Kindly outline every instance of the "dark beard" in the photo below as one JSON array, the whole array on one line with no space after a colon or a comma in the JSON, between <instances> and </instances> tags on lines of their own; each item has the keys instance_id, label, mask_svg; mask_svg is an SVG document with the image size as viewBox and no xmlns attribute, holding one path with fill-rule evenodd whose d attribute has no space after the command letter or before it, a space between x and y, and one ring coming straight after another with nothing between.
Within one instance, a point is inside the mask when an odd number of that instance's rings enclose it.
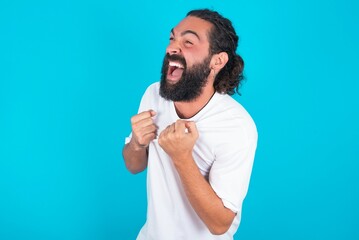
<instances>
[{"instance_id":1,"label":"dark beard","mask_svg":"<svg viewBox=\"0 0 359 240\"><path fill-rule=\"evenodd\" d=\"M206 59L204 59L202 63L194 64L191 68L187 69L185 59L178 55L170 55L166 54L165 59L164 57L161 73L162 73L161 77L160 90L160 96L168 100L174 101L178 101L189 102L194 100L199 97L202 92L203 88L207 83L207 78L210 73L210 69L209 65L211 58L210 54ZM174 84L169 84L166 79L167 74L170 60L180 62L184 67L181 79Z\"/></svg>"}]
</instances>

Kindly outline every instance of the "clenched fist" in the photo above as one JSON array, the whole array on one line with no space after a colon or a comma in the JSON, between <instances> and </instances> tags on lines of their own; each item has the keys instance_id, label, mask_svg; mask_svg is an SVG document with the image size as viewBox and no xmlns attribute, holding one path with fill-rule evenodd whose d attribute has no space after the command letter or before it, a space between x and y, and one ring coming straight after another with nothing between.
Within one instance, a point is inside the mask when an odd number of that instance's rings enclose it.
<instances>
[{"instance_id":1,"label":"clenched fist","mask_svg":"<svg viewBox=\"0 0 359 240\"><path fill-rule=\"evenodd\" d=\"M132 137L131 141L134 146L137 150L147 148L147 147L152 140L156 138L157 134L157 127L154 123L152 117L156 115L156 112L152 110L148 110L140 113L136 115L131 118L132 133Z\"/></svg>"},{"instance_id":2,"label":"clenched fist","mask_svg":"<svg viewBox=\"0 0 359 240\"><path fill-rule=\"evenodd\" d=\"M162 148L171 158L174 162L178 159L183 159L192 156L192 151L198 137L198 132L196 126L194 122L181 120L177 120L176 122L170 125L165 129L161 133L158 140L159 144Z\"/></svg>"}]
</instances>

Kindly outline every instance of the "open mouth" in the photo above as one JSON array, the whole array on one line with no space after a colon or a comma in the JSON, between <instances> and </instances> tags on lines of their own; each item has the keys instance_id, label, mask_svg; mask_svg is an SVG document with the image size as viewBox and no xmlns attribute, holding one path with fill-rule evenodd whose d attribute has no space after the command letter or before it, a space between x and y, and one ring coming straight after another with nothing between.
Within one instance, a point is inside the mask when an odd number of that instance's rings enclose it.
<instances>
[{"instance_id":1,"label":"open mouth","mask_svg":"<svg viewBox=\"0 0 359 240\"><path fill-rule=\"evenodd\" d=\"M184 66L180 63L179 62L169 61L168 67L167 78L169 80L174 81L178 81L182 76L184 70Z\"/></svg>"}]
</instances>

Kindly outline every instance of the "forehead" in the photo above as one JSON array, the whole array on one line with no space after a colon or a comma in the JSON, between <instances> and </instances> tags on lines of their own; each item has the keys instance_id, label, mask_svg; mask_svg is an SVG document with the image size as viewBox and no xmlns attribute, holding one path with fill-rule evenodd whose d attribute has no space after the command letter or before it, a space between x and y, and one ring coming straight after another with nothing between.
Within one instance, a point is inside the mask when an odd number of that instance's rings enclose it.
<instances>
[{"instance_id":1,"label":"forehead","mask_svg":"<svg viewBox=\"0 0 359 240\"><path fill-rule=\"evenodd\" d=\"M189 30L194 32L197 33L200 38L201 39L209 41L208 40L208 34L211 29L212 25L213 24L200 18L198 18L193 16L189 16L185 18L177 25L177 26L173 28L173 31L175 35L183 33Z\"/></svg>"}]
</instances>

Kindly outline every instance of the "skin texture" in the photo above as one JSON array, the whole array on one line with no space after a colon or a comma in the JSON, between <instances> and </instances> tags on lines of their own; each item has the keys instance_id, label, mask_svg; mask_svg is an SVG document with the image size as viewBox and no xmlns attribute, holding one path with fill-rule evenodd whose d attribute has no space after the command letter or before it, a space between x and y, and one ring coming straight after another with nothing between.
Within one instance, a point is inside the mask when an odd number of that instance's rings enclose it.
<instances>
[{"instance_id":1,"label":"skin texture","mask_svg":"<svg viewBox=\"0 0 359 240\"><path fill-rule=\"evenodd\" d=\"M216 194L210 185L200 172L193 158L192 154L193 148L199 136L195 123L190 121L182 120L177 120L161 132L158 137L158 142L165 152L170 156L179 175L187 197L193 208L198 215L212 233L217 235L225 233L229 228L236 214L224 206L222 201ZM168 54L178 54L184 57L189 69L193 64L202 62L209 55L209 47L208 34L213 24L198 18L190 16L184 19L171 31L170 42L166 50ZM123 155L125 160L126 166L130 172L135 173L143 171L147 166L147 148L149 144L157 135L157 128L152 119L155 113L152 109L135 115L131 120L132 130L132 138L130 142L124 146ZM224 52L212 55L210 63L211 72L208 77L208 82L204 87L200 96L191 102L174 102L177 113L181 119L187 119L193 116L201 110L207 103L215 92L213 82L216 75L224 66L228 60L228 55Z\"/></svg>"},{"instance_id":2,"label":"skin texture","mask_svg":"<svg viewBox=\"0 0 359 240\"><path fill-rule=\"evenodd\" d=\"M157 134L157 125L156 127L153 121L152 118L156 114L153 110L149 110L136 115L131 118L132 133L132 137L130 143L126 144L123 150L123 155L127 169L132 173L138 173L146 169L147 165L147 148L149 144L152 140L156 138Z\"/></svg>"}]
</instances>

